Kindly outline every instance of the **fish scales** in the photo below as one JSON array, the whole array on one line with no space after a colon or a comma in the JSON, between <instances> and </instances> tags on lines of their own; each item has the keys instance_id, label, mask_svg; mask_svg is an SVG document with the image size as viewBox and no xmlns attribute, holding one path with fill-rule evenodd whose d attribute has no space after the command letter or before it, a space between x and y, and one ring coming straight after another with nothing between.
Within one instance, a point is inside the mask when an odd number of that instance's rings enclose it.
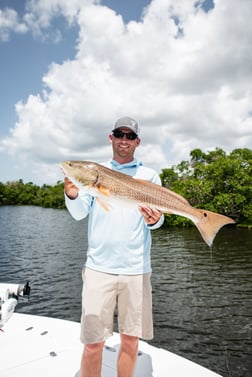
<instances>
[{"instance_id":1,"label":"fish scales","mask_svg":"<svg viewBox=\"0 0 252 377\"><path fill-rule=\"evenodd\" d=\"M123 184L122 181L122 173L113 170L113 176L111 176L111 169L101 166L99 173L98 183L104 187L109 187L110 195L116 195L122 199L129 200L129 191L130 193L130 199L140 203L139 204L151 206L167 213L172 210L181 212L182 208L186 210L189 205L193 210L188 201L181 196L170 190L161 186L159 186L153 183L145 180L139 179L123 174ZM157 186L158 186L159 190L157 190Z\"/></svg>"}]
</instances>

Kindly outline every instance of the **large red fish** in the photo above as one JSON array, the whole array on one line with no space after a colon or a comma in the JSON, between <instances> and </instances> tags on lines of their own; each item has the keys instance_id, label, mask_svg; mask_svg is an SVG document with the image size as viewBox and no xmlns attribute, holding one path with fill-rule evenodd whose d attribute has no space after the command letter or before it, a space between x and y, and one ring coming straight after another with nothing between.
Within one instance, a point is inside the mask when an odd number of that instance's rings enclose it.
<instances>
[{"instance_id":1,"label":"large red fish","mask_svg":"<svg viewBox=\"0 0 252 377\"><path fill-rule=\"evenodd\" d=\"M110 169L94 162L84 161L65 161L60 164L66 176L79 188L83 188L93 196L95 196L102 206L107 210L114 205L146 206L157 209L165 213L180 215L192 220L206 243L211 246L216 235L222 226L235 223L234 220L226 216L193 207L189 203L185 198L170 190L148 181L134 178L125 174Z\"/></svg>"}]
</instances>

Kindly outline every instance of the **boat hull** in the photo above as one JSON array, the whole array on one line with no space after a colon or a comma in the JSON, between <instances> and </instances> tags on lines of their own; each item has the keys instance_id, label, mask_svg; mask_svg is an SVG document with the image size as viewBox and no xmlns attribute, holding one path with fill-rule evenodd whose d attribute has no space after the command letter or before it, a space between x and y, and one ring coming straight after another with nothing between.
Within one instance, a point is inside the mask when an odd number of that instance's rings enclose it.
<instances>
[{"instance_id":1,"label":"boat hull","mask_svg":"<svg viewBox=\"0 0 252 377\"><path fill-rule=\"evenodd\" d=\"M79 376L79 367L83 347L79 339L80 323L58 319L39 316L16 313L15 312L5 325L0 333L0 346L1 354L0 373L1 377L18 377L22 376L29 377L42 377L46 376L51 377L75 377ZM140 341L139 346L139 354L134 377L221 377L221 376L201 366L182 357L160 348L154 347L145 342ZM102 377L116 377L116 362L120 340L119 334L114 333L113 337L108 339L104 348L102 370Z\"/></svg>"}]
</instances>

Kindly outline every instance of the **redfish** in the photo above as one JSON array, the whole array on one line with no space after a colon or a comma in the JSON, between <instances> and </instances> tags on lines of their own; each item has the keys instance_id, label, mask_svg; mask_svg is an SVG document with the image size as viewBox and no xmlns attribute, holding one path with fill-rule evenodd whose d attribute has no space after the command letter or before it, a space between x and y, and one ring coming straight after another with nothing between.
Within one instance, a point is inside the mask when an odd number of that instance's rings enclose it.
<instances>
[{"instance_id":1,"label":"redfish","mask_svg":"<svg viewBox=\"0 0 252 377\"><path fill-rule=\"evenodd\" d=\"M97 199L104 209L109 210L109 206L118 205L124 206L128 205L136 207L141 206L146 206L157 209L164 213L177 215L185 217L191 220L196 226L207 245L211 247L214 239L218 231L225 225L236 223L232 218L202 209L198 209L194 207L182 196L166 188L151 182L145 180L134 178L130 176L110 169L97 163L88 161L63 161L61 166L65 175L79 188L83 188L89 193Z\"/></svg>"}]
</instances>

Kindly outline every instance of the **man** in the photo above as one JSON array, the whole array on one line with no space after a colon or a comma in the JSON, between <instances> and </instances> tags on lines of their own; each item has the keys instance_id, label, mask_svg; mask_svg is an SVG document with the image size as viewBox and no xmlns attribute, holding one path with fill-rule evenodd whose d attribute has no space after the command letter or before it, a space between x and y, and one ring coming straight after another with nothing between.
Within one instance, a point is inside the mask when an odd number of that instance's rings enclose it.
<instances>
[{"instance_id":1,"label":"man","mask_svg":"<svg viewBox=\"0 0 252 377\"><path fill-rule=\"evenodd\" d=\"M153 335L152 310L152 298L150 278L151 272L150 252L151 244L151 237L150 230L158 228L163 224L164 217L160 211L147 207L139 207L138 210L120 207L112 208L108 213L93 197L76 187L69 179L65 177L65 191L66 205L73 218L79 220L89 215L87 260L83 272L82 316L81 321L81 339L84 345L80 373L81 377L101 377L102 353L105 340L113 334L113 319L115 305L118 309L118 327L121 338L121 344L118 357L117 368L119 377L132 377L138 353L138 338L151 339ZM140 144L139 125L135 120L129 117L124 117L117 120L109 137L113 151L113 159L103 165L131 176L161 184L158 174L153 170L143 166L141 162L134 158L134 152Z\"/></svg>"}]
</instances>

